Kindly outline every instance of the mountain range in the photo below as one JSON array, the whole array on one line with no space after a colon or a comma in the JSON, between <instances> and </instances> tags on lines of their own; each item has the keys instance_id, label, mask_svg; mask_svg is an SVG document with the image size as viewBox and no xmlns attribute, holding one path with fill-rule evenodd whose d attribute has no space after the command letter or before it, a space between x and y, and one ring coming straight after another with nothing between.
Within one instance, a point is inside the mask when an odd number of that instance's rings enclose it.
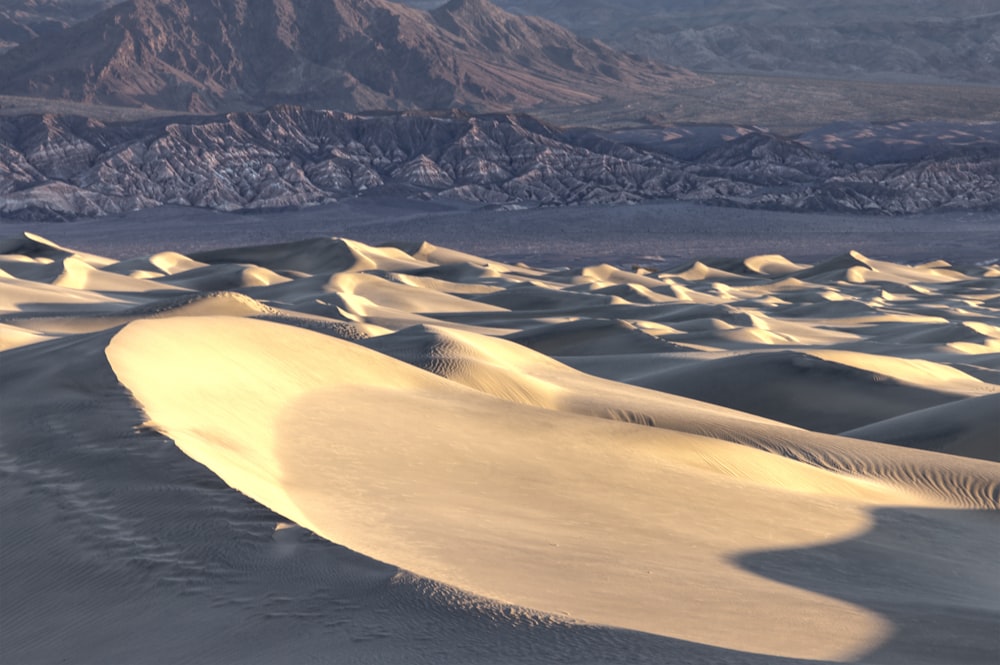
<instances>
[{"instance_id":1,"label":"mountain range","mask_svg":"<svg viewBox=\"0 0 1000 665\"><path fill-rule=\"evenodd\" d=\"M733 75L720 73L718 81L615 49L544 19L510 13L486 0L455 0L422 8L385 0L65 0L16 0L0 13L0 33L16 23L31 38L0 56L0 106L0 149L0 215L5 219L61 219L177 204L236 211L303 206L377 194L502 206L567 205L671 199L790 210L829 210L892 214L948 209L995 209L1000 195L1000 129L989 86L917 86L888 95L878 86L733 84ZM645 34L666 25L689 26L676 35L735 25L767 43L768 54L794 49L796 25L849 31L867 16L871 24L903 0L837 4L717 0L710 4L682 1L664 7L637 0L614 5L598 0L545 0L530 6L590 34L636 36L622 46L640 48ZM980 0L943 14L939 0L914 0L910 20L974 21ZM763 107L784 123L780 135L759 119ZM755 60L738 39L730 44L749 67ZM789 31L782 47L766 36L768 31ZM525 3L497 0L516 11ZM794 106L786 118L772 111Z\"/></svg>"},{"instance_id":2,"label":"mountain range","mask_svg":"<svg viewBox=\"0 0 1000 665\"><path fill-rule=\"evenodd\" d=\"M669 3L654 0L497 0L497 4L511 12L540 15L567 27L578 34L600 39L611 45L661 61L706 72L825 76L838 78L940 82L960 81L993 84L1000 80L1000 5L994 0L841 0L673 0ZM434 7L441 0L399 0L413 7Z\"/></svg>"},{"instance_id":3,"label":"mountain range","mask_svg":"<svg viewBox=\"0 0 1000 665\"><path fill-rule=\"evenodd\" d=\"M818 0L677 0L668 4L650 0L494 0L497 7L522 16L541 16L586 37L598 39L618 49L646 56L663 63L711 73L785 74L875 80L994 83L1000 79L1000 7L995 0L886 0L832 3ZM6 0L0 11L0 53L39 36L49 36L112 5L117 0ZM394 0L404 5L425 10L439 10L446 0Z\"/></svg>"},{"instance_id":4,"label":"mountain range","mask_svg":"<svg viewBox=\"0 0 1000 665\"><path fill-rule=\"evenodd\" d=\"M166 205L194 206L229 211L272 209L331 203L345 198L379 196L462 201L481 206L523 206L633 203L660 198L769 209L896 214L948 209L997 210L1000 206L1000 124L958 127L940 125L842 126L818 130L797 141L751 127L654 128L613 132L584 129L563 130L524 115L407 112L356 114L281 106L262 112L110 123L74 116L34 115L0 119L0 215L5 219L64 219L82 215L103 215Z\"/></svg>"},{"instance_id":5,"label":"mountain range","mask_svg":"<svg viewBox=\"0 0 1000 665\"><path fill-rule=\"evenodd\" d=\"M706 82L694 73L618 52L600 42L582 38L544 19L512 15L483 0L453 0L429 13L384 0L128 0L64 30L57 39L34 39L0 56L0 89L4 94L56 98L93 103L198 112L259 108L283 102L345 110L426 108L461 108L480 111L527 109L543 105L572 106Z\"/></svg>"}]
</instances>

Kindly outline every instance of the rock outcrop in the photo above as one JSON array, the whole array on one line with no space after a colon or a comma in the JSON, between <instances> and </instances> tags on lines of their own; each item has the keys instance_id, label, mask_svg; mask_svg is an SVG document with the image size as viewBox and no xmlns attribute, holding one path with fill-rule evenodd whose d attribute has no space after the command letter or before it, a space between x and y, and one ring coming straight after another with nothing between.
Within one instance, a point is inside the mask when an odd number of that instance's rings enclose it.
<instances>
[{"instance_id":1,"label":"rock outcrop","mask_svg":"<svg viewBox=\"0 0 1000 665\"><path fill-rule=\"evenodd\" d=\"M111 123L71 116L36 115L0 118L0 218L53 219L109 214L164 205L196 206L222 210L245 210L307 206L355 196L405 195L427 199L438 197L490 204L561 205L624 203L664 198L791 210L828 210L896 214L945 209L994 209L1000 206L1000 150L989 140L962 144L935 157L907 151L907 159L873 160L870 142L862 146L868 162L850 160L842 139L836 155L789 139L742 127L739 138L721 138L702 154L679 159L659 144L626 143L605 132L586 130L563 131L525 115L432 114L419 112L354 114L279 106L263 112Z\"/></svg>"}]
</instances>

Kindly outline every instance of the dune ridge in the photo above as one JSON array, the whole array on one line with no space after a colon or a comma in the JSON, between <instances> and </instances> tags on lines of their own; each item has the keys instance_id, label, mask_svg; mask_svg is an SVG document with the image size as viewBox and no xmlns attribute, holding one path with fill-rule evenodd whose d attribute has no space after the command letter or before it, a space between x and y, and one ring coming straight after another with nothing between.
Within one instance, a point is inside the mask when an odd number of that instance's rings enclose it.
<instances>
[{"instance_id":1,"label":"dune ridge","mask_svg":"<svg viewBox=\"0 0 1000 665\"><path fill-rule=\"evenodd\" d=\"M774 255L673 266L544 268L499 262L427 244L374 246L340 238L178 255L172 251L120 261L75 253L35 235L0 241L0 366L4 379L2 464L15 477L56 463L23 441L52 435L90 442L101 425L126 442L155 429L231 487L308 532L399 568L396 584L433 584L460 615L466 593L559 625L609 626L669 638L678 658L688 644L712 650L711 662L757 662L755 658L882 662L906 656L916 663L944 662L960 651L968 662L990 662L996 654L988 627L1000 621L996 552L1000 475L995 434L1000 340L996 264L957 268L939 261L906 267L852 253L811 267ZM823 565L806 556L792 583L761 562L793 552L829 553ZM69 403L72 409L38 431L36 411L54 414ZM827 565L860 571L832 584ZM895 560L905 567L898 583L880 573ZM85 464L63 472L86 488ZM930 616L950 637L920 631ZM281 527L273 542L295 544L297 536ZM25 626L18 621L15 642L25 655ZM100 420L101 405L129 401ZM129 453L139 469L147 453L133 446ZM204 588L227 594L209 574ZM68 484L42 473L35 482Z\"/></svg>"}]
</instances>

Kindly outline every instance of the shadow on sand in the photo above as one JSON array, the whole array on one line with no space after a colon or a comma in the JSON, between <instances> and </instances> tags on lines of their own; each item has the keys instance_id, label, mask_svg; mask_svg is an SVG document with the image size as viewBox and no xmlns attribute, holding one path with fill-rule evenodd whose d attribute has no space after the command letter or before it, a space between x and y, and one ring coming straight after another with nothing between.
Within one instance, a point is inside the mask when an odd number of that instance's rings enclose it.
<instances>
[{"instance_id":1,"label":"shadow on sand","mask_svg":"<svg viewBox=\"0 0 1000 665\"><path fill-rule=\"evenodd\" d=\"M894 624L893 637L860 658L858 662L907 665L952 663L994 665L1000 661L1000 546L1000 514L989 511L934 509L885 508L872 511L873 526L859 537L819 547L750 553L736 557L737 564L763 577L840 599L879 613Z\"/></svg>"},{"instance_id":2,"label":"shadow on sand","mask_svg":"<svg viewBox=\"0 0 1000 665\"><path fill-rule=\"evenodd\" d=\"M4 353L4 390L37 396L17 419L28 425L17 429L9 412L0 447L10 473L0 498L5 530L18 536L3 539L0 620L5 628L3 660L13 662L55 662L82 649L120 656L122 662L149 662L152 653L165 661L265 663L323 653L340 655L344 662L421 663L715 663L769 665L815 662L764 656L608 627L569 624L461 594L306 534L271 537L279 517L239 494L154 432L132 429L145 420L108 366L103 351L114 330L43 343ZM860 659L869 663L996 663L1000 650L1000 526L997 512L884 508L874 512L872 528L860 537L819 547L742 554L734 562L763 577L828 595L876 611L894 623L895 635ZM86 601L85 622L79 607L65 602L67 588ZM34 637L39 626L53 633L41 643ZM80 418L98 409L102 417Z\"/></svg>"}]
</instances>

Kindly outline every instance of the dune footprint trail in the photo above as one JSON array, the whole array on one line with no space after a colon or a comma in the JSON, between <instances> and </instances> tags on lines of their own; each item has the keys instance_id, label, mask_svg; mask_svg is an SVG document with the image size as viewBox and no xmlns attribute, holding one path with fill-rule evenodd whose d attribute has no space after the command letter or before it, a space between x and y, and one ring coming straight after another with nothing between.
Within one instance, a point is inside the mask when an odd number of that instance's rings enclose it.
<instances>
[{"instance_id":1,"label":"dune footprint trail","mask_svg":"<svg viewBox=\"0 0 1000 665\"><path fill-rule=\"evenodd\" d=\"M988 662L996 655L990 628L1000 621L1000 585L995 557L1000 469L991 439L1000 372L997 266L896 266L854 254L811 267L777 257L640 268L541 269L500 263L433 246L373 247L342 239L116 261L76 255L35 236L8 242L0 266L10 302L0 321L5 346L20 351L66 335L101 335L110 368L156 428L236 490L322 537L445 586L568 621L624 628L718 648L718 662L762 656L818 660L943 661L958 648L967 662ZM909 441L890 435L943 419L949 426ZM929 616L942 630L921 635ZM907 568L894 584L893 561Z\"/></svg>"}]
</instances>

